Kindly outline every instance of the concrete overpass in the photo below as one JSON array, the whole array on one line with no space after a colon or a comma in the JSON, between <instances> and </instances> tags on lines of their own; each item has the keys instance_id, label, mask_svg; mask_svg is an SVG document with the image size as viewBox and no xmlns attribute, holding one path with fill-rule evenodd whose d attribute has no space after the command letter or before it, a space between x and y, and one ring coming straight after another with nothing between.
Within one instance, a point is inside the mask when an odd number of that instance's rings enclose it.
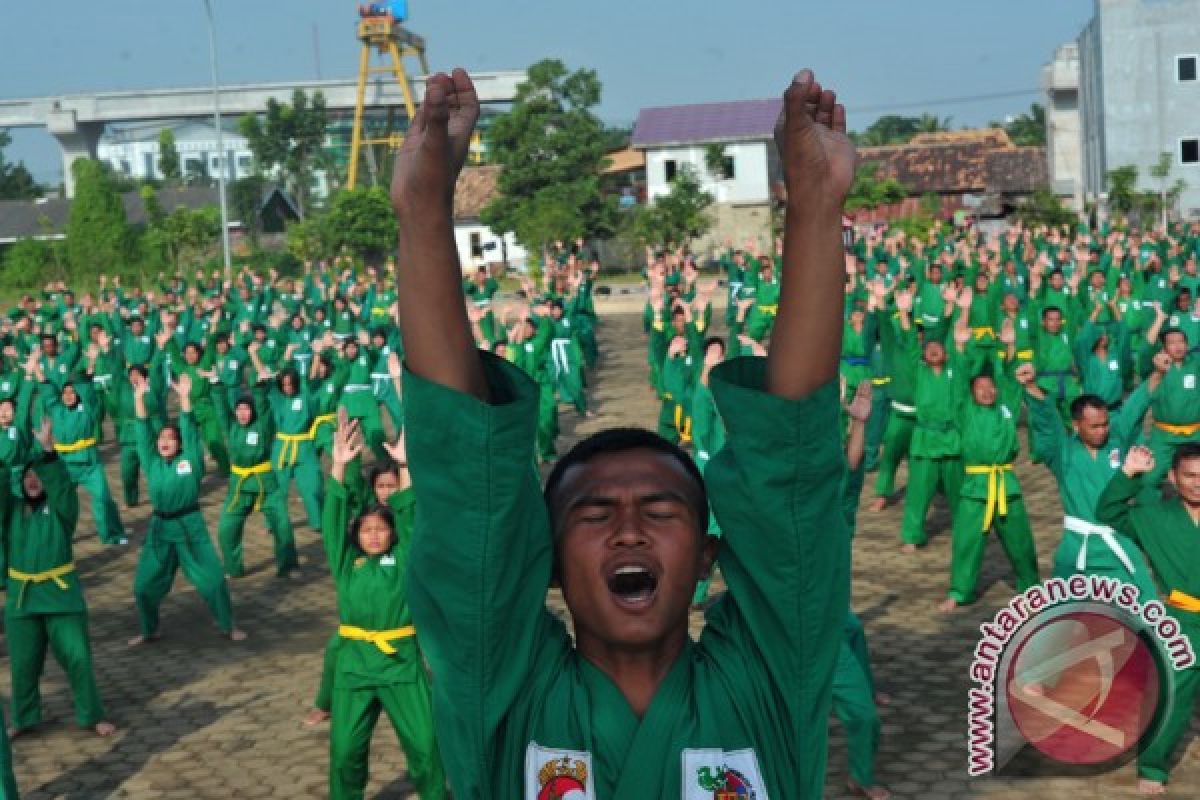
<instances>
[{"instance_id":1,"label":"concrete overpass","mask_svg":"<svg viewBox=\"0 0 1200 800\"><path fill-rule=\"evenodd\" d=\"M95 158L99 140L107 124L134 121L213 117L212 87L73 94L28 99L0 99L0 128L44 127L58 140L63 152L63 172L67 195L73 195L72 163L79 158ZM341 80L309 81L226 86L220 89L221 113L232 117L265 111L269 99L289 104L296 88L311 93L319 91L324 95L327 108L332 111L354 111L358 78ZM515 99L517 87L527 77L523 71L473 73L481 102L485 104L509 103ZM376 78L367 85L366 101L369 108L404 108L402 93L395 82ZM425 77L415 77L412 81L416 101L420 103L424 96Z\"/></svg>"}]
</instances>

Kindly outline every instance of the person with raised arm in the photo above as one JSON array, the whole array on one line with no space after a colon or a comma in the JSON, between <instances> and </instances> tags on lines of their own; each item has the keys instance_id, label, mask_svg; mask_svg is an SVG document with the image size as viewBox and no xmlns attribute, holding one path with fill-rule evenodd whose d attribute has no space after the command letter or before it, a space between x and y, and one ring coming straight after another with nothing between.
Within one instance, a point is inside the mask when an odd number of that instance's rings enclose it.
<instances>
[{"instance_id":1,"label":"person with raised arm","mask_svg":"<svg viewBox=\"0 0 1200 800\"><path fill-rule=\"evenodd\" d=\"M456 179L465 161L480 108L474 87L464 70L430 77L425 98L397 157L391 196L399 221L399 315L406 349L407 447L418 511L410 567L409 600L420 642L432 669L436 728L455 798L560 796L678 798L728 791L786 798L818 798L823 789L832 682L849 592L849 536L841 507L845 465L839 426L838 374L843 316L842 207L854 174L856 153L845 133L845 108L805 69L788 87L777 136L788 192L779 300L769 355L732 360L711 371L711 389L728 428L727 445L709 462L706 482L686 453L647 430L613 428L583 441L559 462L542 492L533 469L538 388L524 373L504 360L476 349L463 305L451 210ZM712 568L717 552L729 592L708 609L706 629L697 643L688 636L688 612L695 585ZM544 604L551 583L561 586L574 624L575 640ZM707 534L709 493L724 536L719 547Z\"/></svg>"},{"instance_id":2,"label":"person with raised arm","mask_svg":"<svg viewBox=\"0 0 1200 800\"><path fill-rule=\"evenodd\" d=\"M180 424L168 423L155 434L146 405L149 383L143 382L134 386L135 413L138 420L137 441L139 460L147 477L148 491L153 512L140 555L134 581L134 592L141 632L129 641L129 646L140 646L159 637L159 610L180 568L208 606L221 632L234 642L246 639L246 634L234 626L231 601L221 562L213 545L199 506L199 489L205 471L199 430L192 414L190 376L183 372L171 386L179 398Z\"/></svg>"}]
</instances>

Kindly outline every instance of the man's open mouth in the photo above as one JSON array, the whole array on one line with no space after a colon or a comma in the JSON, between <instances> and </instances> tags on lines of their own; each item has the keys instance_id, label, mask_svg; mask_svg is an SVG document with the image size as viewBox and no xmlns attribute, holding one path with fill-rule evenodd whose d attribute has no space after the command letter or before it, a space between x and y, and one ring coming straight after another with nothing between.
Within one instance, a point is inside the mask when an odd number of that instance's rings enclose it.
<instances>
[{"instance_id":1,"label":"man's open mouth","mask_svg":"<svg viewBox=\"0 0 1200 800\"><path fill-rule=\"evenodd\" d=\"M658 582L658 576L646 567L638 565L624 565L616 568L608 575L607 582L609 590L620 605L630 608L638 608L648 605L656 593Z\"/></svg>"}]
</instances>

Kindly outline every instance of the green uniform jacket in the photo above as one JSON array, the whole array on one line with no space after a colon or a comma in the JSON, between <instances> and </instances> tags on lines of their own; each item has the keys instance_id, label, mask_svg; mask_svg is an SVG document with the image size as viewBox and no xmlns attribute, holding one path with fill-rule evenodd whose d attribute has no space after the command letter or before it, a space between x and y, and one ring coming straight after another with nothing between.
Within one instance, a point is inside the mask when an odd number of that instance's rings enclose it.
<instances>
[{"instance_id":1,"label":"green uniform jacket","mask_svg":"<svg viewBox=\"0 0 1200 800\"><path fill-rule=\"evenodd\" d=\"M707 612L707 625L698 643L687 644L640 721L614 683L575 651L563 623L544 607L554 561L550 526L533 464L537 386L512 365L483 354L493 405L406 374L411 427L408 447L418 505L410 575L410 604L432 672L438 740L458 800L530 797L582 787L590 797L680 798L713 791L724 766L739 770L760 795L782 798L819 798L824 781L831 682L848 601L849 535L840 507L845 464L840 444L838 386L833 383L796 402L765 394L766 359L735 359L712 371L712 389L728 429L728 443L707 470L714 510L725 537L719 563L730 591Z\"/></svg>"},{"instance_id":2,"label":"green uniform jacket","mask_svg":"<svg viewBox=\"0 0 1200 800\"><path fill-rule=\"evenodd\" d=\"M156 433L149 419L139 419L137 430L137 449L142 468L146 473L152 507L157 513L172 514L197 506L200 486L203 477L204 463L200 440L193 414L189 412L181 412L179 423L182 446L179 453L169 461L160 456L155 445ZM180 526L162 526L164 530L178 531Z\"/></svg>"},{"instance_id":3,"label":"green uniform jacket","mask_svg":"<svg viewBox=\"0 0 1200 800\"><path fill-rule=\"evenodd\" d=\"M1056 478L1064 514L1096 524L1096 505L1102 491L1122 463L1129 447L1136 442L1141 430L1142 420L1150 404L1150 396L1146 384L1141 384L1128 398L1121 408L1110 415L1110 430L1108 442L1094 457L1076 434L1067 431L1051 397L1041 400L1025 394L1030 413L1031 442L1034 455L1042 460Z\"/></svg>"},{"instance_id":4,"label":"green uniform jacket","mask_svg":"<svg viewBox=\"0 0 1200 800\"><path fill-rule=\"evenodd\" d=\"M45 500L33 508L21 497L12 495L7 477L0 484L0 514L3 518L0 566L27 574L35 574L73 563L72 541L79 515L78 497L62 461L54 453L40 458L34 467L45 488ZM77 571L59 577L65 588L53 580L37 583L7 577L7 615L17 617L45 614L83 612L85 603Z\"/></svg>"}]
</instances>

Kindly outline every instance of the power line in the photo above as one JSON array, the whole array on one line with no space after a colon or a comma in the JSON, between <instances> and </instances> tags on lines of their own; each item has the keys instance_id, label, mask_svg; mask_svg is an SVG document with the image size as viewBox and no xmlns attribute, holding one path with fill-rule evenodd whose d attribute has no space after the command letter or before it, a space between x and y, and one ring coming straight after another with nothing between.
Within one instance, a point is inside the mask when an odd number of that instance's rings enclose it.
<instances>
[{"instance_id":1,"label":"power line","mask_svg":"<svg viewBox=\"0 0 1200 800\"><path fill-rule=\"evenodd\" d=\"M846 113L870 113L915 108L922 108L969 103L979 101L1027 96L1040 93L1041 89L1026 89L938 99L932 100L848 108Z\"/></svg>"}]
</instances>

